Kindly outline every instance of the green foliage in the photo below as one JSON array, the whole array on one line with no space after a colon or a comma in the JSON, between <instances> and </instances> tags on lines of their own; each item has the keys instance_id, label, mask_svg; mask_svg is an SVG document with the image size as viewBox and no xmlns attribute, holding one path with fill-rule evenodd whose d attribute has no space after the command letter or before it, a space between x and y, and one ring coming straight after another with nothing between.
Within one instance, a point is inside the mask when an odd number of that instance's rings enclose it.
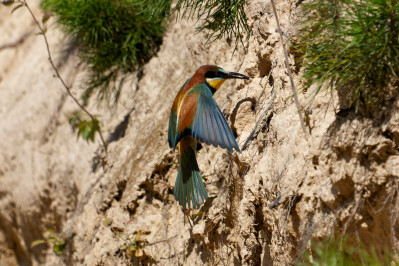
<instances>
[{"instance_id":1,"label":"green foliage","mask_svg":"<svg viewBox=\"0 0 399 266\"><path fill-rule=\"evenodd\" d=\"M181 12L202 22L197 31L204 31L208 34L209 40L213 40L224 37L236 37L236 41L242 40L244 30L249 38L249 30L247 19L244 9L244 0L226 0L220 1L202 0L198 1L188 0L179 0L171 12L172 0L119 0L115 1L99 0L76 1L72 0L42 0L42 9L56 16L57 21L72 38L76 45L80 50L80 55L89 68L90 72L87 87L83 95L83 99L86 105L92 95L97 95L100 100L113 98L116 103L120 95L121 88L127 74L136 70L150 59L157 51L162 41L162 35L165 28L165 18L175 12Z\"/></svg>"},{"instance_id":2,"label":"green foliage","mask_svg":"<svg viewBox=\"0 0 399 266\"><path fill-rule=\"evenodd\" d=\"M355 246L348 244L348 236L342 237L338 237L334 236L318 241L312 241L311 244L310 251L305 252L301 260L295 264L299 266L311 265L320 266L344 266L371 265L375 266L380 265L394 265L399 266L399 262L392 257L389 253L385 253L385 257L383 261L378 257L374 249L372 248L368 250L360 243Z\"/></svg>"},{"instance_id":3,"label":"green foliage","mask_svg":"<svg viewBox=\"0 0 399 266\"><path fill-rule=\"evenodd\" d=\"M115 227L111 227L111 231L115 234L116 238L123 239L123 245L119 248L121 252L125 252L131 257L135 257L139 258L145 255L144 250L145 246L149 243L143 238L143 235L147 235L151 232L141 230L134 232L133 235L125 232L127 230L123 227L119 227L113 226ZM112 224L112 218L107 218L103 221L103 225L107 227Z\"/></svg>"},{"instance_id":4,"label":"green foliage","mask_svg":"<svg viewBox=\"0 0 399 266\"><path fill-rule=\"evenodd\" d=\"M398 80L399 68L399 2L395 0L331 0L329 1L312 1L304 5L304 14L301 22L302 27L298 35L300 40L295 45L298 52L303 55L303 77L306 81L305 90L316 83L315 95L324 87L330 89L349 89L348 96L351 100L351 104L355 106L357 111L360 104L364 105L367 110L374 108L383 100L389 90L389 84Z\"/></svg>"},{"instance_id":5,"label":"green foliage","mask_svg":"<svg viewBox=\"0 0 399 266\"><path fill-rule=\"evenodd\" d=\"M31 243L31 248L33 248L36 246L43 244L47 244L48 246L52 246L53 250L58 256L62 255L66 243L64 237L63 239L62 234L56 234L54 230L50 229L49 229L46 231L48 235L49 236L45 238L47 239L42 239L36 240Z\"/></svg>"},{"instance_id":6,"label":"green foliage","mask_svg":"<svg viewBox=\"0 0 399 266\"><path fill-rule=\"evenodd\" d=\"M244 40L243 32L246 32L246 38L249 39L250 30L247 22L247 18L244 9L245 0L223 0L219 1L207 0L178 0L175 7L171 10L170 14L177 12L182 12L182 15L188 15L188 17L195 17L197 21L201 21L200 26L196 28L198 32L203 31L207 34L208 40L213 41L225 37L232 38L233 36L236 38L236 42ZM153 1L149 1L149 6L151 11L155 17L169 12L171 7L172 0L157 0Z\"/></svg>"},{"instance_id":7,"label":"green foliage","mask_svg":"<svg viewBox=\"0 0 399 266\"><path fill-rule=\"evenodd\" d=\"M88 120L83 117L85 117L81 111L74 111L68 115L68 121L74 131L77 130L77 137L81 136L82 138L88 142L90 141L94 142L95 134L95 133L100 131L100 124L99 120L95 118L93 119L88 119Z\"/></svg>"},{"instance_id":8,"label":"green foliage","mask_svg":"<svg viewBox=\"0 0 399 266\"><path fill-rule=\"evenodd\" d=\"M143 231L141 230L135 233L137 234L133 237L126 235L125 242L120 248L120 250L125 251L132 257L134 256L137 257L142 257L144 254L144 249L146 242L146 241L142 239L142 237Z\"/></svg>"},{"instance_id":9,"label":"green foliage","mask_svg":"<svg viewBox=\"0 0 399 266\"><path fill-rule=\"evenodd\" d=\"M89 67L90 71L88 86L83 96L86 103L94 93L101 99L108 99L112 95L116 102L120 94L120 90L125 76L147 62L156 52L162 41L162 36L164 29L161 19L157 20L151 19L151 13L145 7L145 2L141 0L119 0L115 1L103 0L87 0L83 1L67 0L42 0L42 8L57 17L57 21L72 38L80 51L80 55Z\"/></svg>"}]
</instances>

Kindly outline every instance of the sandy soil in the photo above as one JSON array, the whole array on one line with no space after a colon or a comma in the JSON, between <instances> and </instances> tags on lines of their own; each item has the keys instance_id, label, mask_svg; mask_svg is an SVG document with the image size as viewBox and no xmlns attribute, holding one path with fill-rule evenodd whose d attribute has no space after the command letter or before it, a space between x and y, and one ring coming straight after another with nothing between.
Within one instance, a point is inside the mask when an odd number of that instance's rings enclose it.
<instances>
[{"instance_id":1,"label":"sandy soil","mask_svg":"<svg viewBox=\"0 0 399 266\"><path fill-rule=\"evenodd\" d=\"M386 106L378 119L371 120L352 113L339 114L340 103L337 96L328 93L318 96L310 107L309 137L302 131L294 103L275 20L269 1L251 0L245 5L252 33L246 49L240 48L233 54L234 46L223 39L207 45L205 36L194 34L195 22L188 20L171 20L159 53L145 66L142 78L138 81L134 73L124 87L120 105L112 110L93 105L88 108L101 117L106 138L110 141L106 167L93 168L93 163L101 152L99 140L91 144L78 139L67 122L66 114L76 109L54 74L48 61L44 43L27 12L22 8L11 15L9 7L0 7L0 129L0 265L136 265L141 264L186 265L290 265L308 248L310 238L319 239L335 232L350 234L350 241L360 238L367 246L373 246L381 257L387 249L398 250L399 101L394 100ZM183 214L173 196L177 156L167 145L167 123L172 102L179 87L202 64L215 64L231 71L243 73L251 77L249 81L226 82L214 96L221 109L225 113L241 147L246 143L241 154L205 146L197 156L210 197L200 210L203 214L194 219L192 228L183 218ZM50 19L48 35L54 59L61 73L76 95L80 93L86 74L68 40ZM295 7L295 1L277 1L283 33L291 37L296 33L296 20L301 11ZM30 248L32 241L46 237L48 228L56 230L67 240L64 252L60 257L44 245ZM121 247L134 238L139 230L143 230L144 256L131 257ZM290 64L295 76L295 82L300 86L298 67L290 54ZM30 1L38 18L42 14L35 1ZM298 96L305 107L308 95L302 93ZM279 204L270 205L281 196Z\"/></svg>"}]
</instances>

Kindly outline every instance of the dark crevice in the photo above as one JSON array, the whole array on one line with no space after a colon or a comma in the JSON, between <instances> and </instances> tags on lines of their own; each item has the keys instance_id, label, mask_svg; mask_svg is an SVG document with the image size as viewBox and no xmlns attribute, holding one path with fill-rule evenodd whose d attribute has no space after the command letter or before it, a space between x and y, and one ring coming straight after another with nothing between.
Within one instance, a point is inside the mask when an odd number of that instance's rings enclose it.
<instances>
[{"instance_id":1,"label":"dark crevice","mask_svg":"<svg viewBox=\"0 0 399 266\"><path fill-rule=\"evenodd\" d=\"M237 130L235 126L236 117L238 112L238 110L243 103L247 102L251 102L251 109L254 110L255 110L254 108L256 104L256 99L255 99L251 97L247 97L247 98L241 100L237 103L230 116L231 126L232 131L235 137L237 138Z\"/></svg>"},{"instance_id":2,"label":"dark crevice","mask_svg":"<svg viewBox=\"0 0 399 266\"><path fill-rule=\"evenodd\" d=\"M138 200L142 199L144 196L144 194L143 194L139 196L138 196L137 200L135 200L131 202L127 205L127 208L126 208L129 213L130 217L133 217L135 214L139 205Z\"/></svg>"},{"instance_id":3,"label":"dark crevice","mask_svg":"<svg viewBox=\"0 0 399 266\"><path fill-rule=\"evenodd\" d=\"M254 228L257 235L254 236L256 236L257 244L252 250L253 252L253 256L252 260L255 265L260 265L260 264L262 260L261 258L262 254L262 244L264 241L260 237L260 236L264 230L264 221L263 206L261 200L259 203L254 205L255 211Z\"/></svg>"},{"instance_id":4,"label":"dark crevice","mask_svg":"<svg viewBox=\"0 0 399 266\"><path fill-rule=\"evenodd\" d=\"M119 180L116 185L117 187L117 192L115 196L114 197L115 200L119 201L122 197L122 196L127 184L127 180Z\"/></svg>"},{"instance_id":5,"label":"dark crevice","mask_svg":"<svg viewBox=\"0 0 399 266\"><path fill-rule=\"evenodd\" d=\"M265 77L270 71L272 67L272 63L269 58L264 58L258 55L259 62L258 64L259 76L261 77Z\"/></svg>"}]
</instances>

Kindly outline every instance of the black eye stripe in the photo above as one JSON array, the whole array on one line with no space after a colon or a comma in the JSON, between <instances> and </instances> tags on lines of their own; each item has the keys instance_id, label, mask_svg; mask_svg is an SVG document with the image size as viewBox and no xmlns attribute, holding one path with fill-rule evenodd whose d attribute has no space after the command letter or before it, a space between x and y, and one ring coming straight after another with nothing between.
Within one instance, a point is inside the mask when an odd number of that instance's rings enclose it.
<instances>
[{"instance_id":1,"label":"black eye stripe","mask_svg":"<svg viewBox=\"0 0 399 266\"><path fill-rule=\"evenodd\" d=\"M216 78L220 77L221 78L225 77L225 73L220 71L208 71L207 73L206 71L205 77L208 78Z\"/></svg>"},{"instance_id":2,"label":"black eye stripe","mask_svg":"<svg viewBox=\"0 0 399 266\"><path fill-rule=\"evenodd\" d=\"M213 71L208 71L207 73L206 71L205 77L208 78L215 78L216 76L215 77L215 72Z\"/></svg>"}]
</instances>

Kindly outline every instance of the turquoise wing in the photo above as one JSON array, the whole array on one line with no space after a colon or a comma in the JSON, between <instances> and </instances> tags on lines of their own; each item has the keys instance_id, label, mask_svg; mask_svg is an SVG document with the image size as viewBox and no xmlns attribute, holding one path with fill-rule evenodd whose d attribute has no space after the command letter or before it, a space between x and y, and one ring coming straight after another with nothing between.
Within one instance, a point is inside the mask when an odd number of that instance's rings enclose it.
<instances>
[{"instance_id":1,"label":"turquoise wing","mask_svg":"<svg viewBox=\"0 0 399 266\"><path fill-rule=\"evenodd\" d=\"M168 131L168 139L169 147L175 149L176 145L175 141L176 137L176 130L177 116L176 112L175 112L172 110L170 115Z\"/></svg>"},{"instance_id":2,"label":"turquoise wing","mask_svg":"<svg viewBox=\"0 0 399 266\"><path fill-rule=\"evenodd\" d=\"M189 93L198 93L199 97L196 111L191 131L191 135L197 140L206 144L228 149L232 152L233 148L240 152L240 150L231 129L217 104L212 97L212 92L206 85L202 83L193 88L193 90Z\"/></svg>"},{"instance_id":3,"label":"turquoise wing","mask_svg":"<svg viewBox=\"0 0 399 266\"><path fill-rule=\"evenodd\" d=\"M178 173L176 181L174 190L174 194L176 199L183 208L184 214L186 209L197 208L206 200L208 196L206 191L205 186L202 180L202 176L197 163L195 156L195 152L192 147L189 147L184 150L179 159L179 164Z\"/></svg>"}]
</instances>

